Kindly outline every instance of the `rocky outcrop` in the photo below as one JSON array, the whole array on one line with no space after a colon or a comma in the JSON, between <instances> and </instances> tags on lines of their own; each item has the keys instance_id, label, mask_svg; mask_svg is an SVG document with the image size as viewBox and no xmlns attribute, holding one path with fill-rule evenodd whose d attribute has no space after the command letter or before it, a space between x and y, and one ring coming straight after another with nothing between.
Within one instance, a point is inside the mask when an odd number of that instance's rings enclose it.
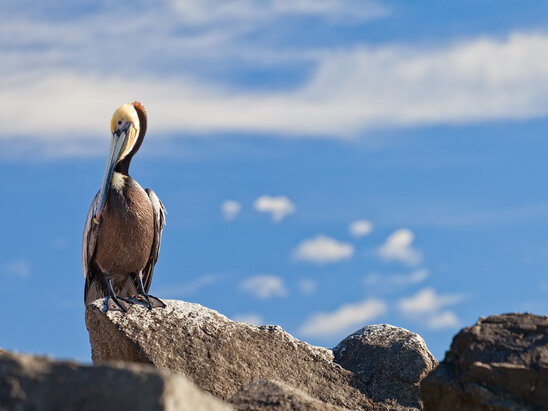
<instances>
[{"instance_id":1,"label":"rocky outcrop","mask_svg":"<svg viewBox=\"0 0 548 411\"><path fill-rule=\"evenodd\" d=\"M303 392L278 381L271 381L259 380L246 385L230 399L230 403L239 411L267 410L288 411L294 410L311 411L342 411L344 408L337 407L320 401L309 396Z\"/></svg>"},{"instance_id":2,"label":"rocky outcrop","mask_svg":"<svg viewBox=\"0 0 548 411\"><path fill-rule=\"evenodd\" d=\"M39 357L9 353L0 348L0 410L134 409L139 410L285 410L334 411L346 409L379 410L435 410L548 410L548 317L525 314L508 314L480 319L474 326L465 328L455 336L443 362L437 366L421 337L404 329L388 325L369 325L352 334L331 350L312 346L296 339L276 326L255 326L234 322L214 311L196 304L166 300L166 308L147 309L136 304L126 314L114 309L105 312L105 300L99 300L86 307L86 320L92 347L93 367ZM207 393L229 402L223 402Z\"/></svg>"},{"instance_id":3,"label":"rocky outcrop","mask_svg":"<svg viewBox=\"0 0 548 411\"><path fill-rule=\"evenodd\" d=\"M202 392L184 377L164 370L159 370L150 366L135 364L103 364L93 367L79 365L73 362L59 362L43 357L10 353L3 350L0 354L0 411L25 410L86 410L115 409L183 411L227 411L232 408L208 394Z\"/></svg>"},{"instance_id":4,"label":"rocky outcrop","mask_svg":"<svg viewBox=\"0 0 548 411\"><path fill-rule=\"evenodd\" d=\"M354 372L356 384L361 391L374 400L391 409L396 406L412 409L422 409L422 403L419 390L421 380L439 364L429 351L423 339L418 335L402 328L384 324L367 326L357 331L346 338L333 349L335 362Z\"/></svg>"},{"instance_id":5,"label":"rocky outcrop","mask_svg":"<svg viewBox=\"0 0 548 411\"><path fill-rule=\"evenodd\" d=\"M548 317L529 314L505 314L480 319L474 326L465 328L454 337L450 350L446 354L444 361L428 376L422 382L421 390L425 410L533 410L548 409Z\"/></svg>"},{"instance_id":6,"label":"rocky outcrop","mask_svg":"<svg viewBox=\"0 0 548 411\"><path fill-rule=\"evenodd\" d=\"M104 300L99 300L87 306L86 321L92 347L92 358L95 364L105 360L135 361L152 364L161 368L167 368L183 374L204 390L224 400L230 399L245 386L253 381L268 380L280 381L291 388L298 390L315 400L334 406L352 409L374 409L374 403L354 386L354 373L333 362L332 352L324 348L314 347L296 339L275 325L258 327L232 321L217 312L198 305L174 300L164 300L166 307L150 310L134 304L126 314L113 310L104 313ZM258 386L248 386L248 392ZM244 391L238 398L244 398Z\"/></svg>"}]
</instances>

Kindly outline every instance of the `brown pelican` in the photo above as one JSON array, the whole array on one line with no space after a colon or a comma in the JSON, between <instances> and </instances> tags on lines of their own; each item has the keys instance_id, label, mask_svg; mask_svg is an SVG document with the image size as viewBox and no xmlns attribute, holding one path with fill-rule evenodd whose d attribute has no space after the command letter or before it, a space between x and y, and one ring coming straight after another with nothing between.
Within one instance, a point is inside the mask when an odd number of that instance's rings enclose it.
<instances>
[{"instance_id":1,"label":"brown pelican","mask_svg":"<svg viewBox=\"0 0 548 411\"><path fill-rule=\"evenodd\" d=\"M88 213L83 236L82 259L85 282L84 300L86 304L103 297L109 297L123 312L127 311L129 302L143 302L150 308L164 305L160 300L147 294L150 287L154 266L158 258L162 232L165 221L165 208L153 191L149 189L144 190L128 173L132 157L138 150L146 133L147 117L143 106L138 101L120 106L114 113L111 122L111 130L112 136L108 158L101 188L94 198ZM108 308L110 300L106 300Z\"/></svg>"}]
</instances>

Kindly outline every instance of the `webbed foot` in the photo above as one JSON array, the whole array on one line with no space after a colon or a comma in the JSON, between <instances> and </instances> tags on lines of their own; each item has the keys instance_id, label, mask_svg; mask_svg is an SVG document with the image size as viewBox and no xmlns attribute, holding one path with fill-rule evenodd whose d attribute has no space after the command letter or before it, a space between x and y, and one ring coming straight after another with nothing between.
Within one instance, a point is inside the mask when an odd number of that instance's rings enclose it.
<instances>
[{"instance_id":1,"label":"webbed foot","mask_svg":"<svg viewBox=\"0 0 548 411\"><path fill-rule=\"evenodd\" d=\"M128 300L124 299L121 298L114 295L113 295L106 297L106 305L107 311L110 310L120 310L124 313L126 313L129 309L130 305L128 304Z\"/></svg>"},{"instance_id":2,"label":"webbed foot","mask_svg":"<svg viewBox=\"0 0 548 411\"><path fill-rule=\"evenodd\" d=\"M147 307L150 311L153 308L164 308L167 306L158 298L150 295L144 294L138 294L134 296L129 298L129 299L132 303L137 304L143 305Z\"/></svg>"},{"instance_id":3,"label":"webbed foot","mask_svg":"<svg viewBox=\"0 0 548 411\"><path fill-rule=\"evenodd\" d=\"M136 279L137 281L137 288L139 293L133 298L140 303L146 305L150 311L153 308L165 308L166 306L161 300L153 296L147 294L144 288L142 280L142 273L139 273Z\"/></svg>"}]
</instances>

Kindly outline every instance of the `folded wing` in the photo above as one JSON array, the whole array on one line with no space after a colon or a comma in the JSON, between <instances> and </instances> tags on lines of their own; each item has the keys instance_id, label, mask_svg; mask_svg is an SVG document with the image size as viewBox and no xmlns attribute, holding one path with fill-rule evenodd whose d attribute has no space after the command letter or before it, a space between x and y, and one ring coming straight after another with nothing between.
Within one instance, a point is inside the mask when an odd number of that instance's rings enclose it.
<instances>
[{"instance_id":1,"label":"folded wing","mask_svg":"<svg viewBox=\"0 0 548 411\"><path fill-rule=\"evenodd\" d=\"M166 222L165 217L166 212L165 208L152 189L147 188L145 191L149 197L152 206L154 217L154 238L152 247L150 257L143 271L143 283L145 291L148 293L152 278L154 267L158 259L160 247L162 232Z\"/></svg>"}]
</instances>

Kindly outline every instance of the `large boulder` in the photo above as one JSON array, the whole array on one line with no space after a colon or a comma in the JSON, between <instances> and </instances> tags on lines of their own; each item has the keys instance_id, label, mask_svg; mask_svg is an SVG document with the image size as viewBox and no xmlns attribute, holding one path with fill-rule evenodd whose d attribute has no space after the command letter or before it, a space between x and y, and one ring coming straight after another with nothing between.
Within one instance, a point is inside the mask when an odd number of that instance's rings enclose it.
<instances>
[{"instance_id":1,"label":"large boulder","mask_svg":"<svg viewBox=\"0 0 548 411\"><path fill-rule=\"evenodd\" d=\"M533 410L548 409L548 317L529 314L505 314L481 318L474 326L465 328L454 337L451 347L437 369L423 380L421 390L425 410Z\"/></svg>"},{"instance_id":2,"label":"large boulder","mask_svg":"<svg viewBox=\"0 0 548 411\"><path fill-rule=\"evenodd\" d=\"M345 368L354 372L356 377L357 386L372 399L388 408L398 407L412 409L422 409L422 402L420 396L420 381L438 365L437 361L429 351L424 341L420 336L405 329L389 325L384 324L367 326L352 334L339 343L333 350L335 361Z\"/></svg>"},{"instance_id":3,"label":"large boulder","mask_svg":"<svg viewBox=\"0 0 548 411\"><path fill-rule=\"evenodd\" d=\"M124 410L209 411L227 411L232 408L199 389L182 376L165 370L159 370L150 366L135 364L103 364L95 367L83 366L73 362L58 362L45 357L9 353L2 350L0 354L0 411L25 410L54 410L58 411L69 410L105 410L109 409Z\"/></svg>"},{"instance_id":4,"label":"large boulder","mask_svg":"<svg viewBox=\"0 0 548 411\"><path fill-rule=\"evenodd\" d=\"M156 308L150 311L140 305L133 305L127 313L114 310L105 311L105 300L97 300L86 308L86 320L92 348L92 358L95 364L105 360L137 361L182 373L201 388L224 400L228 400L247 384L260 380L273 380L282 382L324 403L351 409L374 409L374 403L354 386L354 374L333 362L332 351L312 346L296 339L276 326L263 326L259 327L232 321L217 312L199 305L175 300L164 300L167 308Z\"/></svg>"}]
</instances>

